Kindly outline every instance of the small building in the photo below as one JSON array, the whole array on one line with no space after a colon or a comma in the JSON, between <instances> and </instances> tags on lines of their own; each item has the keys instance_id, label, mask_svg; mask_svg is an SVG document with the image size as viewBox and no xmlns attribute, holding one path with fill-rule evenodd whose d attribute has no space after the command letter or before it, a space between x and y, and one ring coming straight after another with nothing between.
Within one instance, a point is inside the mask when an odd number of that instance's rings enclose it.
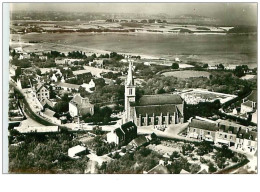
<instances>
[{"instance_id":1,"label":"small building","mask_svg":"<svg viewBox=\"0 0 260 192\"><path fill-rule=\"evenodd\" d=\"M247 101L241 104L241 112L242 114L246 113L250 113L253 112L256 107L256 103L252 101Z\"/></svg>"},{"instance_id":2,"label":"small building","mask_svg":"<svg viewBox=\"0 0 260 192\"><path fill-rule=\"evenodd\" d=\"M56 84L58 88L60 88L66 91L72 91L73 90L78 91L80 86L81 85L72 84L61 82L60 82Z\"/></svg>"},{"instance_id":3,"label":"small building","mask_svg":"<svg viewBox=\"0 0 260 192\"><path fill-rule=\"evenodd\" d=\"M36 88L36 95L37 99L41 102L43 99L48 99L50 98L50 94L48 88L43 84L38 84Z\"/></svg>"},{"instance_id":4,"label":"small building","mask_svg":"<svg viewBox=\"0 0 260 192\"><path fill-rule=\"evenodd\" d=\"M88 83L84 83L80 86L84 88L85 88L86 91L90 93L92 93L94 88L95 88L95 83L92 78L91 81L87 84Z\"/></svg>"},{"instance_id":5,"label":"small building","mask_svg":"<svg viewBox=\"0 0 260 192\"><path fill-rule=\"evenodd\" d=\"M13 128L15 129L21 133L30 133L34 132L39 133L46 133L59 132L60 130L58 126L30 126L26 127L20 126L22 127L17 127Z\"/></svg>"},{"instance_id":6,"label":"small building","mask_svg":"<svg viewBox=\"0 0 260 192\"><path fill-rule=\"evenodd\" d=\"M86 147L78 145L76 146L75 146L71 148L68 149L68 155L69 157L77 159L78 158L82 155L86 155L87 154L87 150Z\"/></svg>"},{"instance_id":7,"label":"small building","mask_svg":"<svg viewBox=\"0 0 260 192\"><path fill-rule=\"evenodd\" d=\"M117 145L125 145L127 144L137 137L137 129L136 125L132 122L131 121L126 123L122 125L120 126L122 127L117 128L109 133L107 135L107 141L110 143L114 142Z\"/></svg>"},{"instance_id":8,"label":"small building","mask_svg":"<svg viewBox=\"0 0 260 192\"><path fill-rule=\"evenodd\" d=\"M158 165L154 167L150 170L146 173L148 174L170 174L170 172L167 167L161 164L158 164Z\"/></svg>"},{"instance_id":9,"label":"small building","mask_svg":"<svg viewBox=\"0 0 260 192\"><path fill-rule=\"evenodd\" d=\"M191 119L191 121L188 126L187 133L187 137L191 138L195 138L196 139L209 141L213 142L215 138L216 130L217 132L218 128L216 125L216 123L209 121L205 121L198 119Z\"/></svg>"},{"instance_id":10,"label":"small building","mask_svg":"<svg viewBox=\"0 0 260 192\"><path fill-rule=\"evenodd\" d=\"M96 67L100 68L104 68L103 67L104 60L102 59L94 59L93 62L94 63L96 64Z\"/></svg>"},{"instance_id":11,"label":"small building","mask_svg":"<svg viewBox=\"0 0 260 192\"><path fill-rule=\"evenodd\" d=\"M147 138L143 135L139 136L131 141L132 142L128 143L134 146L134 148L138 148L145 145L149 142Z\"/></svg>"},{"instance_id":12,"label":"small building","mask_svg":"<svg viewBox=\"0 0 260 192\"><path fill-rule=\"evenodd\" d=\"M46 56L40 55L39 58L41 60L45 60L45 61L49 58Z\"/></svg>"},{"instance_id":13,"label":"small building","mask_svg":"<svg viewBox=\"0 0 260 192\"><path fill-rule=\"evenodd\" d=\"M94 105L90 103L89 98L86 97L86 98L81 97L80 94L75 94L73 98L69 103L69 112L72 117L73 117L89 113L91 115L95 114L94 113Z\"/></svg>"},{"instance_id":14,"label":"small building","mask_svg":"<svg viewBox=\"0 0 260 192\"><path fill-rule=\"evenodd\" d=\"M57 82L58 80L58 79L54 73L51 78L51 81Z\"/></svg>"}]
</instances>

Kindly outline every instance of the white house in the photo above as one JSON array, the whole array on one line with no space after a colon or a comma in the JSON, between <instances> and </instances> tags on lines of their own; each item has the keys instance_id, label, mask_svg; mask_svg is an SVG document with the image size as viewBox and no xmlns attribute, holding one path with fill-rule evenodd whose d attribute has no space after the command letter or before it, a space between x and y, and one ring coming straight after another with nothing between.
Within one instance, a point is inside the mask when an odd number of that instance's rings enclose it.
<instances>
[{"instance_id":1,"label":"white house","mask_svg":"<svg viewBox=\"0 0 260 192\"><path fill-rule=\"evenodd\" d=\"M84 83L80 86L84 88L85 88L86 91L91 93L94 92L90 89L95 88L95 84L92 78L91 80L88 84Z\"/></svg>"},{"instance_id":2,"label":"white house","mask_svg":"<svg viewBox=\"0 0 260 192\"><path fill-rule=\"evenodd\" d=\"M41 55L40 57L39 55L39 59L42 60L47 60L48 57L46 56Z\"/></svg>"},{"instance_id":3,"label":"white house","mask_svg":"<svg viewBox=\"0 0 260 192\"><path fill-rule=\"evenodd\" d=\"M53 74L51 78L52 81L57 82L58 80L55 74Z\"/></svg>"},{"instance_id":4,"label":"white house","mask_svg":"<svg viewBox=\"0 0 260 192\"><path fill-rule=\"evenodd\" d=\"M76 146L75 146L71 148L68 149L68 156L72 158L79 158L79 155L84 154L86 154L86 147L78 145Z\"/></svg>"},{"instance_id":5,"label":"white house","mask_svg":"<svg viewBox=\"0 0 260 192\"><path fill-rule=\"evenodd\" d=\"M252 101L247 101L241 104L241 112L242 114L247 113L253 112L254 108L256 107L256 103Z\"/></svg>"}]
</instances>

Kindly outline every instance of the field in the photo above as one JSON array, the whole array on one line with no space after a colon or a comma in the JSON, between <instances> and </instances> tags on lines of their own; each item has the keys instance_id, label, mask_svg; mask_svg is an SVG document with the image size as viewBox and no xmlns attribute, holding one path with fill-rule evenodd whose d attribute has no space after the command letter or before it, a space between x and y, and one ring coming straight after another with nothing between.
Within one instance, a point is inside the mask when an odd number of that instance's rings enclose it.
<instances>
[{"instance_id":1,"label":"field","mask_svg":"<svg viewBox=\"0 0 260 192\"><path fill-rule=\"evenodd\" d=\"M210 73L209 72L201 71L194 71L185 70L181 71L175 71L167 72L163 73L164 76L169 77L169 76L185 79L185 78L196 77L205 77L209 78Z\"/></svg>"}]
</instances>

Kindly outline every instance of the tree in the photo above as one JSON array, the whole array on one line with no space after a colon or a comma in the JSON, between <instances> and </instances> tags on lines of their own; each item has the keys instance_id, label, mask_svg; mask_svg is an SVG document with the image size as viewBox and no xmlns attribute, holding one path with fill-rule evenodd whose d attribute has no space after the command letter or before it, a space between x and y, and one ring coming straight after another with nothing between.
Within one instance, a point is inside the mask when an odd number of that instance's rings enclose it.
<instances>
[{"instance_id":1,"label":"tree","mask_svg":"<svg viewBox=\"0 0 260 192\"><path fill-rule=\"evenodd\" d=\"M180 156L179 152L175 151L174 151L170 157L171 161L172 160L179 158Z\"/></svg>"},{"instance_id":2,"label":"tree","mask_svg":"<svg viewBox=\"0 0 260 192\"><path fill-rule=\"evenodd\" d=\"M208 68L208 64L204 64L203 67L204 68Z\"/></svg>"},{"instance_id":3,"label":"tree","mask_svg":"<svg viewBox=\"0 0 260 192\"><path fill-rule=\"evenodd\" d=\"M238 67L237 65L234 71L234 75L235 75L240 78L241 77L245 75L245 71L246 73L249 69L247 65L239 65Z\"/></svg>"},{"instance_id":4,"label":"tree","mask_svg":"<svg viewBox=\"0 0 260 192\"><path fill-rule=\"evenodd\" d=\"M197 154L201 156L206 155L204 154L208 154L208 153L213 151L213 148L209 142L205 141L203 141L200 145L197 150Z\"/></svg>"},{"instance_id":5,"label":"tree","mask_svg":"<svg viewBox=\"0 0 260 192\"><path fill-rule=\"evenodd\" d=\"M224 70L225 68L223 64L221 62L218 66L217 64L217 68L221 70Z\"/></svg>"},{"instance_id":6,"label":"tree","mask_svg":"<svg viewBox=\"0 0 260 192\"><path fill-rule=\"evenodd\" d=\"M177 63L173 63L172 65L172 69L179 69L179 64Z\"/></svg>"},{"instance_id":7,"label":"tree","mask_svg":"<svg viewBox=\"0 0 260 192\"><path fill-rule=\"evenodd\" d=\"M192 152L194 149L194 147L190 144L186 144L182 145L182 153L183 155L187 155L187 154Z\"/></svg>"},{"instance_id":8,"label":"tree","mask_svg":"<svg viewBox=\"0 0 260 192\"><path fill-rule=\"evenodd\" d=\"M198 173L199 170L200 172L201 166L198 164L193 164L190 166L190 170L192 174Z\"/></svg>"},{"instance_id":9,"label":"tree","mask_svg":"<svg viewBox=\"0 0 260 192\"><path fill-rule=\"evenodd\" d=\"M68 112L69 108L69 103L65 101L60 101L56 103L53 109L54 109L55 112L60 113L64 112Z\"/></svg>"},{"instance_id":10,"label":"tree","mask_svg":"<svg viewBox=\"0 0 260 192\"><path fill-rule=\"evenodd\" d=\"M217 170L217 169L211 161L208 166L209 166L209 172L212 173L216 172Z\"/></svg>"}]
</instances>

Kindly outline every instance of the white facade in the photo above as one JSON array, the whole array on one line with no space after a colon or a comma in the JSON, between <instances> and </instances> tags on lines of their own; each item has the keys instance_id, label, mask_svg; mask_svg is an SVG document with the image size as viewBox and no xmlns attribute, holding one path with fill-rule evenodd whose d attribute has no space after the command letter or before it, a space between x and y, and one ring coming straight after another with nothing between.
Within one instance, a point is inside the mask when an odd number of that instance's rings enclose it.
<instances>
[{"instance_id":1,"label":"white facade","mask_svg":"<svg viewBox=\"0 0 260 192\"><path fill-rule=\"evenodd\" d=\"M68 156L72 158L80 158L77 156L80 152L81 153L86 151L86 147L78 145L73 147L69 149L68 150Z\"/></svg>"},{"instance_id":2,"label":"white facade","mask_svg":"<svg viewBox=\"0 0 260 192\"><path fill-rule=\"evenodd\" d=\"M91 80L88 84L84 83L80 86L84 88L85 88L86 91L91 93L94 92L90 89L95 88L95 84L92 78Z\"/></svg>"},{"instance_id":3,"label":"white facade","mask_svg":"<svg viewBox=\"0 0 260 192\"><path fill-rule=\"evenodd\" d=\"M57 82L58 80L55 74L53 74L51 78L52 81Z\"/></svg>"},{"instance_id":4,"label":"white facade","mask_svg":"<svg viewBox=\"0 0 260 192\"><path fill-rule=\"evenodd\" d=\"M112 131L108 133L107 136L107 142L109 143L113 143L114 142L117 146L119 143L119 137L115 134L117 133L115 133Z\"/></svg>"},{"instance_id":5,"label":"white facade","mask_svg":"<svg viewBox=\"0 0 260 192\"><path fill-rule=\"evenodd\" d=\"M252 106L245 105L243 102L241 105L241 112L242 114L252 112L254 108L254 102L250 102L252 103Z\"/></svg>"},{"instance_id":6,"label":"white facade","mask_svg":"<svg viewBox=\"0 0 260 192\"><path fill-rule=\"evenodd\" d=\"M76 105L70 102L69 103L69 112L72 117L78 116L78 109Z\"/></svg>"}]
</instances>

